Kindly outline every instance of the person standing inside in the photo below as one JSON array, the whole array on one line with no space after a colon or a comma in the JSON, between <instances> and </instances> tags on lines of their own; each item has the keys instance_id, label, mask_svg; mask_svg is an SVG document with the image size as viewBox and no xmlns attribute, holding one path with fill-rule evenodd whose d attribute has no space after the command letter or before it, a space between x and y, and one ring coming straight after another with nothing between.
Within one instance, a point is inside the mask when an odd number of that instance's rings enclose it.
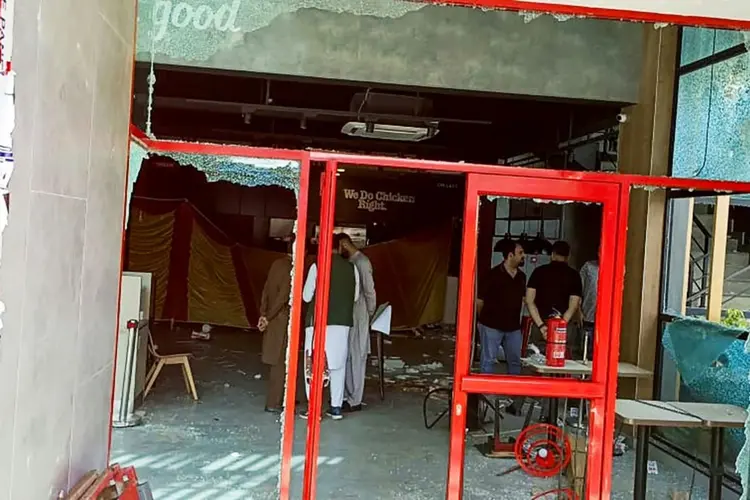
<instances>
[{"instance_id":1,"label":"person standing inside","mask_svg":"<svg viewBox=\"0 0 750 500\"><path fill-rule=\"evenodd\" d=\"M360 285L359 274L355 266L340 254L341 235L334 235L332 260L331 261L328 313L326 324L325 353L330 382L330 407L327 412L328 416L335 420L343 419L342 407L344 396L349 333L354 323L354 304L359 299ZM312 358L314 327L317 265L313 264L309 271L303 290L303 301L308 304L305 326L305 356L306 362ZM310 381L306 375L306 390L308 401L310 396ZM303 418L309 418L306 411L299 414Z\"/></svg>"},{"instance_id":2,"label":"person standing inside","mask_svg":"<svg viewBox=\"0 0 750 500\"><path fill-rule=\"evenodd\" d=\"M262 293L259 321L257 327L263 333L262 352L262 362L269 366L265 412L278 413L282 412L286 370L286 360L290 311L291 277L293 265L291 256L294 239L294 234L285 239L287 247L287 255L275 261L271 266Z\"/></svg>"},{"instance_id":3,"label":"person standing inside","mask_svg":"<svg viewBox=\"0 0 750 500\"><path fill-rule=\"evenodd\" d=\"M487 275L480 279L477 304L478 317L478 328L480 335L480 369L483 374L495 374L497 360L502 348L508 365L508 375L521 375L521 354L523 339L521 328L521 315L526 288L526 276L519 268L524 262L524 250L520 244L509 239L499 241L495 249L503 253L503 262L489 271Z\"/></svg>"},{"instance_id":4,"label":"person standing inside","mask_svg":"<svg viewBox=\"0 0 750 500\"><path fill-rule=\"evenodd\" d=\"M367 256L359 250L347 234L340 234L338 239L341 255L354 265L360 278L360 292L359 297L354 306L353 327L350 332L349 336L343 411L348 412L354 412L361 411L365 385L365 380L368 356L371 352L370 325L370 320L377 307L376 293L371 262Z\"/></svg>"},{"instance_id":5,"label":"person standing inside","mask_svg":"<svg viewBox=\"0 0 750 500\"><path fill-rule=\"evenodd\" d=\"M563 241L557 241L552 245L551 263L536 268L530 278L526 293L526 300L529 313L533 321L531 336L531 341L543 351L546 346L547 333L546 320L553 317L562 317L568 324L568 346L575 345L575 330L572 320L575 316L581 303L582 291L581 279L578 273L568 265L570 250L569 244Z\"/></svg>"},{"instance_id":6,"label":"person standing inside","mask_svg":"<svg viewBox=\"0 0 750 500\"><path fill-rule=\"evenodd\" d=\"M582 324L585 342L587 343L587 357L589 361L593 360L593 352L595 323L598 288L599 260L595 259L585 263L580 270L580 275L583 293L581 307Z\"/></svg>"}]
</instances>

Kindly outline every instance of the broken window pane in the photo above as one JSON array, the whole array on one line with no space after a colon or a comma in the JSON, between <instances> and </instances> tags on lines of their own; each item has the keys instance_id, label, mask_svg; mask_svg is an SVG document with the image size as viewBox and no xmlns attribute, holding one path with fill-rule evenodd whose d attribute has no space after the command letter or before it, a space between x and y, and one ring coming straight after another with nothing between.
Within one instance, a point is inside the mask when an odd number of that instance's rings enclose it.
<instances>
[{"instance_id":1,"label":"broken window pane","mask_svg":"<svg viewBox=\"0 0 750 500\"><path fill-rule=\"evenodd\" d=\"M744 43L744 33L740 31L728 30L716 30L707 28L683 27L681 62L682 66L692 63L737 45ZM716 36L716 46L714 51L714 36Z\"/></svg>"},{"instance_id":2,"label":"broken window pane","mask_svg":"<svg viewBox=\"0 0 750 500\"><path fill-rule=\"evenodd\" d=\"M673 176L678 177L741 181L750 180L750 169L746 168L750 160L750 75L750 60L747 54L739 56L682 76L679 83L673 167Z\"/></svg>"}]
</instances>

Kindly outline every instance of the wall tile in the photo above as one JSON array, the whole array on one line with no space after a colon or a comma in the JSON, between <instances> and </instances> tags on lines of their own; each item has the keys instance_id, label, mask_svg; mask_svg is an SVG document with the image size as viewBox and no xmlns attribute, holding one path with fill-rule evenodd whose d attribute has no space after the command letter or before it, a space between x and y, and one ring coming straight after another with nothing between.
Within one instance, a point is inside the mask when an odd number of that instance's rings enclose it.
<instances>
[{"instance_id":1,"label":"wall tile","mask_svg":"<svg viewBox=\"0 0 750 500\"><path fill-rule=\"evenodd\" d=\"M131 89L133 74L132 49L119 38L105 22L101 22L101 33L97 48L97 73L96 100L98 104L94 111L95 133L99 132L95 129L105 123L111 123L118 128L114 131L119 134L121 127L125 125L125 137L118 135L118 139L126 144L129 136L130 112L132 98ZM97 144L93 142L92 149L102 149ZM122 160L118 156L116 160Z\"/></svg>"},{"instance_id":2,"label":"wall tile","mask_svg":"<svg viewBox=\"0 0 750 500\"><path fill-rule=\"evenodd\" d=\"M3 328L0 332L0 377L4 388L0 402L0 499L9 499L11 494L13 447L17 388L16 384L22 335L23 301L25 286L26 266L18 264L25 262L28 212L29 183L32 161L33 111L36 105L37 63L37 40L36 16L41 0L27 0L15 4L15 24L28 29L17 29L15 34L13 59L16 72L16 108L18 113L14 138L16 172L11 181L13 212L9 227L3 232L2 251L4 266L0 266L0 283L13 283L12 287L4 286L0 298L6 305L6 313L2 315Z\"/></svg>"},{"instance_id":3,"label":"wall tile","mask_svg":"<svg viewBox=\"0 0 750 500\"><path fill-rule=\"evenodd\" d=\"M36 110L34 144L38 146L36 150L32 182L32 190L79 197L86 197L93 90L95 83L95 52L100 32L95 0L55 0L42 3L39 42L39 102Z\"/></svg>"},{"instance_id":4,"label":"wall tile","mask_svg":"<svg viewBox=\"0 0 750 500\"><path fill-rule=\"evenodd\" d=\"M14 454L14 470L12 498L50 498L67 486L68 475L70 427L72 423L72 391L75 373L70 367L75 354L80 304L80 281L83 253L83 236L85 216L85 201L53 195L35 193L30 196L30 209L28 222L27 273L21 349L19 359Z\"/></svg>"},{"instance_id":5,"label":"wall tile","mask_svg":"<svg viewBox=\"0 0 750 500\"><path fill-rule=\"evenodd\" d=\"M31 205L28 229L27 263L29 271L26 282L26 304L24 314L24 335L36 339L43 339L52 336L72 343L76 340L78 329L81 277L83 258L85 201L53 195L35 193L30 197Z\"/></svg>"},{"instance_id":6,"label":"wall tile","mask_svg":"<svg viewBox=\"0 0 750 500\"><path fill-rule=\"evenodd\" d=\"M126 43L131 54L135 41L134 36L135 32L136 10L137 0L99 0L99 11L107 22Z\"/></svg>"},{"instance_id":7,"label":"wall tile","mask_svg":"<svg viewBox=\"0 0 750 500\"><path fill-rule=\"evenodd\" d=\"M106 447L109 440L109 430L113 368L113 362L108 364L91 378L78 386L75 393L70 453L70 460L69 487L73 485L88 471L94 469L100 469L107 459L107 451Z\"/></svg>"},{"instance_id":8,"label":"wall tile","mask_svg":"<svg viewBox=\"0 0 750 500\"><path fill-rule=\"evenodd\" d=\"M6 313L3 317L4 326L3 335L0 339L0 378L3 382L3 389L0 401L0 499L9 498L10 494L13 443L16 405L17 397L17 389L16 385L21 336L19 316L20 312L10 315ZM14 304L6 299L6 304L13 306Z\"/></svg>"},{"instance_id":9,"label":"wall tile","mask_svg":"<svg viewBox=\"0 0 750 500\"><path fill-rule=\"evenodd\" d=\"M15 161L17 165L23 165L27 169L31 169L30 154L33 142L34 111L38 100L37 85L38 81L37 62L38 37L37 16L41 0L28 0L14 3L15 15L14 24L24 28L14 30L14 44L13 65L16 72L15 87L16 126L13 136ZM26 159L29 163L22 164Z\"/></svg>"},{"instance_id":10,"label":"wall tile","mask_svg":"<svg viewBox=\"0 0 750 500\"><path fill-rule=\"evenodd\" d=\"M123 226L125 181L126 175L129 120L129 86L125 89L132 70L132 64L127 64L128 49L119 37L110 27L105 24L100 41L99 50L101 61L97 68L99 73L95 95L91 159L88 190L89 196L86 224L86 249L82 293L81 338L86 340L79 344L79 359L88 359L87 363L79 363L81 381L100 370L105 364L111 362L117 328L116 322L121 265L122 239L120 232L112 230Z\"/></svg>"},{"instance_id":11,"label":"wall tile","mask_svg":"<svg viewBox=\"0 0 750 500\"><path fill-rule=\"evenodd\" d=\"M67 487L70 450L70 440L72 421L74 372L70 367L74 352L74 345L61 330L60 335L54 335L44 338L24 337L19 360L18 397L15 433L15 447L13 489L11 498L55 498L58 492Z\"/></svg>"}]
</instances>

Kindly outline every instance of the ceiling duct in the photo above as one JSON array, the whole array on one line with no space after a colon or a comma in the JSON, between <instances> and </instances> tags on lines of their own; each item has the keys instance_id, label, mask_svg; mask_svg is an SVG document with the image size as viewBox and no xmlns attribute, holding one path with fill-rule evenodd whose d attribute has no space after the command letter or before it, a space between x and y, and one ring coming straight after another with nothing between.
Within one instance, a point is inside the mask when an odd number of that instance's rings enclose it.
<instances>
[{"instance_id":1,"label":"ceiling duct","mask_svg":"<svg viewBox=\"0 0 750 500\"><path fill-rule=\"evenodd\" d=\"M438 132L438 122L427 119L432 111L433 105L431 100L415 96L381 93L368 91L355 94L350 102L350 111L357 113L358 121L352 121L345 124L342 129L342 133L351 136L392 141L419 142L434 137ZM388 123L383 123L381 118L376 120L367 115L389 115Z\"/></svg>"}]
</instances>

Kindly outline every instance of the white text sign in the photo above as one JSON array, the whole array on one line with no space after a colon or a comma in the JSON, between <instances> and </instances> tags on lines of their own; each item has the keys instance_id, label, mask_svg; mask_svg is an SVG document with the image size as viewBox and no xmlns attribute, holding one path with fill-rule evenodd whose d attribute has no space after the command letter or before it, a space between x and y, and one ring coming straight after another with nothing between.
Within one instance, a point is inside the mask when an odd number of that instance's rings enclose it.
<instances>
[{"instance_id":1,"label":"white text sign","mask_svg":"<svg viewBox=\"0 0 750 500\"><path fill-rule=\"evenodd\" d=\"M344 189L344 198L347 200L356 200L358 204L357 208L361 210L365 210L369 212L382 211L387 211L389 203L416 204L416 198L413 196L409 196L398 193L387 192L381 191L373 192L365 190Z\"/></svg>"}]
</instances>

